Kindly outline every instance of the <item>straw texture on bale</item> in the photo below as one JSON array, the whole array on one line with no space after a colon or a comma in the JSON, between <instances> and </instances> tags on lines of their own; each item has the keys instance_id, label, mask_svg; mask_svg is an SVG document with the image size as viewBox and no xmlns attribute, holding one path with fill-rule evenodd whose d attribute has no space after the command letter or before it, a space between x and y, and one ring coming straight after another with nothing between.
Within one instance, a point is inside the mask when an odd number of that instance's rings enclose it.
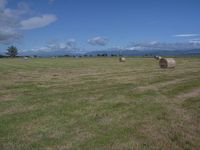
<instances>
[{"instance_id":1,"label":"straw texture on bale","mask_svg":"<svg viewBox=\"0 0 200 150\"><path fill-rule=\"evenodd\" d=\"M171 58L161 58L159 62L160 68L175 68L176 67L176 63L175 59Z\"/></svg>"},{"instance_id":2,"label":"straw texture on bale","mask_svg":"<svg viewBox=\"0 0 200 150\"><path fill-rule=\"evenodd\" d=\"M121 62L125 62L126 60L126 58L124 57L120 57L119 60Z\"/></svg>"}]
</instances>

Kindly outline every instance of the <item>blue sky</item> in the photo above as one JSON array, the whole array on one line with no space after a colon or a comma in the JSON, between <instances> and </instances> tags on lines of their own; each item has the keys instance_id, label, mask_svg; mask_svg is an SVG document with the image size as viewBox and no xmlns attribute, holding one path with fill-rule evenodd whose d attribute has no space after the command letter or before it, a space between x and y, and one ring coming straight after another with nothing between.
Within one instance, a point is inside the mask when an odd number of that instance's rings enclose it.
<instances>
[{"instance_id":1,"label":"blue sky","mask_svg":"<svg viewBox=\"0 0 200 150\"><path fill-rule=\"evenodd\" d=\"M178 46L182 48L184 46L193 48L200 47L200 10L200 0L0 0L0 52L3 53L8 46L12 44L16 45L21 51L54 51L59 49L65 51L79 51L102 50L118 47L122 47L131 50L155 47L162 45L161 47L173 47Z\"/></svg>"}]
</instances>

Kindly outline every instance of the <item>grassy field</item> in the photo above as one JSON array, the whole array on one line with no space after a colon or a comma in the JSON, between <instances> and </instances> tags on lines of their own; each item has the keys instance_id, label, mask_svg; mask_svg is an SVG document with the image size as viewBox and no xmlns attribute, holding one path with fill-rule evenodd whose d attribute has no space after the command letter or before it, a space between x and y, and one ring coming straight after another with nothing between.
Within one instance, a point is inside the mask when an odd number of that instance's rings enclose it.
<instances>
[{"instance_id":1,"label":"grassy field","mask_svg":"<svg viewBox=\"0 0 200 150\"><path fill-rule=\"evenodd\" d=\"M119 63L117 58L38 58L25 60L21 58L13 59L0 59L0 149L11 150L20 150L41 149L52 150L59 149L63 150L68 149L83 149L87 150L92 149L137 149L178 149L199 149L200 145L200 57L192 58L177 58L177 65L176 69L160 69L157 61L151 58L128 58L126 63Z\"/></svg>"}]
</instances>

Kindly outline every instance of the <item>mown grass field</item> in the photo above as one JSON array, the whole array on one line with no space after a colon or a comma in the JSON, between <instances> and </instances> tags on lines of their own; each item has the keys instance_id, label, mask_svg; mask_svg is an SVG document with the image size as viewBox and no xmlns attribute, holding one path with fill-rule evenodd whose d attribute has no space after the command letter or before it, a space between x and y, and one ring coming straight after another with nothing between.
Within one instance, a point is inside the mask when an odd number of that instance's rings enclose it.
<instances>
[{"instance_id":1,"label":"mown grass field","mask_svg":"<svg viewBox=\"0 0 200 150\"><path fill-rule=\"evenodd\" d=\"M21 58L13 59L0 59L0 149L11 150L22 150L41 149L52 150L59 149L63 150L68 149L83 149L87 150L104 149L134 149L138 150L143 149L189 149L200 149L200 57L192 58L176 58L177 62L177 69L160 69L157 61L151 58L128 58L125 63L118 62L118 58L38 58L25 60Z\"/></svg>"}]
</instances>

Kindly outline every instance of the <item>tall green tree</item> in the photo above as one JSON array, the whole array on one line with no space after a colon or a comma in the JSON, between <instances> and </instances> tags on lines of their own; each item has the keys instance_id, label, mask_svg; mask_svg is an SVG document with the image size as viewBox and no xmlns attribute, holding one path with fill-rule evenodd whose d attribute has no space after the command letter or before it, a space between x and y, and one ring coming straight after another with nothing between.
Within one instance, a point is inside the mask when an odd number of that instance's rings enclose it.
<instances>
[{"instance_id":1,"label":"tall green tree","mask_svg":"<svg viewBox=\"0 0 200 150\"><path fill-rule=\"evenodd\" d=\"M11 46L7 48L7 50L6 54L11 57L16 57L18 53L18 49L14 46Z\"/></svg>"}]
</instances>

